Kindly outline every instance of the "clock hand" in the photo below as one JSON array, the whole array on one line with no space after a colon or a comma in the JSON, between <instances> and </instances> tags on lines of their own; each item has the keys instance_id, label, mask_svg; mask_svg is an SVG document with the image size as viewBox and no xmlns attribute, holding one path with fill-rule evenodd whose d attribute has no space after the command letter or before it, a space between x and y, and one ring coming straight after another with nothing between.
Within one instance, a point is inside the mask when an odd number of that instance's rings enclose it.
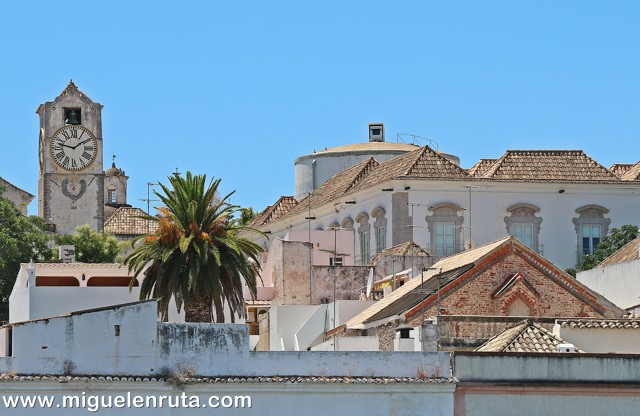
<instances>
[{"instance_id":1,"label":"clock hand","mask_svg":"<svg viewBox=\"0 0 640 416\"><path fill-rule=\"evenodd\" d=\"M79 142L76 146L72 147L72 149L76 149L79 146L86 143L92 139L90 138L88 139L84 140L86 141Z\"/></svg>"}]
</instances>

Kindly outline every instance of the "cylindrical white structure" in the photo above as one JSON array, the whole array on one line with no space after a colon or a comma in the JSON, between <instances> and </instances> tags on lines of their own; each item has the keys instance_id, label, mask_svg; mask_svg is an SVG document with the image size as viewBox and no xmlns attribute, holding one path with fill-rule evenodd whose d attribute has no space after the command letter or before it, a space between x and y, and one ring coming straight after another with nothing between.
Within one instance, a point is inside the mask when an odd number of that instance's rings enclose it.
<instances>
[{"instance_id":1,"label":"cylindrical white structure","mask_svg":"<svg viewBox=\"0 0 640 416\"><path fill-rule=\"evenodd\" d=\"M411 151L417 150L418 146L412 144L372 141L368 142L335 147L299 157L294 161L295 171L295 197L297 201L303 199L314 189L322 184L334 175L362 161L372 157L381 163ZM460 160L457 156L440 153L459 167Z\"/></svg>"}]
</instances>

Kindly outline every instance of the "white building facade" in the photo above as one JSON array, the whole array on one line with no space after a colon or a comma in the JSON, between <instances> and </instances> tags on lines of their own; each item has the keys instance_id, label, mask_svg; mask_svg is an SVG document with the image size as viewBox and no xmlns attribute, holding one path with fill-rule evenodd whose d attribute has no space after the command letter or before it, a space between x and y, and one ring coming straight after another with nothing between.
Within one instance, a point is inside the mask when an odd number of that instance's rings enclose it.
<instances>
[{"instance_id":1,"label":"white building facade","mask_svg":"<svg viewBox=\"0 0 640 416\"><path fill-rule=\"evenodd\" d=\"M509 151L500 159L480 162L470 169L462 169L434 150L424 147L381 164L372 159L360 163L334 176L278 219L260 227L281 238L291 230L326 229L336 225L354 232L356 265L367 264L373 256L386 247L412 240L437 257L452 255L465 249L513 235L557 265L563 268L575 267L585 254L591 253L610 228L639 222L640 182L635 178L617 176L580 151Z\"/></svg>"}]
</instances>

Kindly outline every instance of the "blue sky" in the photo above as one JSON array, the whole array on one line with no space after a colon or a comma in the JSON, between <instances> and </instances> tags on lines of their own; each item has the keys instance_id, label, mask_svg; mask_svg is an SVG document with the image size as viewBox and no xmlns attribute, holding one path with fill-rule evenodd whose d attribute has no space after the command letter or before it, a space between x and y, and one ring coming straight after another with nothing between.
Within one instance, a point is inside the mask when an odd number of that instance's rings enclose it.
<instances>
[{"instance_id":1,"label":"blue sky","mask_svg":"<svg viewBox=\"0 0 640 416\"><path fill-rule=\"evenodd\" d=\"M499 157L508 149L581 149L603 165L640 161L640 2L550 1L526 2L504 1L325 1L319 2L271 1L2 2L0 6L0 143L2 150L0 176L37 196L38 104L55 99L71 79L93 100L102 103L105 169L109 167L112 152L118 155L116 162L129 176L128 203L146 208L147 182L164 181L176 169L222 178L223 191L237 190L232 202L259 210L294 191L293 159L326 147L367 141L367 122L384 121L389 142L399 133L409 133L436 140L441 151L457 155L466 169L482 157ZM35 200L29 213L38 213Z\"/></svg>"}]
</instances>

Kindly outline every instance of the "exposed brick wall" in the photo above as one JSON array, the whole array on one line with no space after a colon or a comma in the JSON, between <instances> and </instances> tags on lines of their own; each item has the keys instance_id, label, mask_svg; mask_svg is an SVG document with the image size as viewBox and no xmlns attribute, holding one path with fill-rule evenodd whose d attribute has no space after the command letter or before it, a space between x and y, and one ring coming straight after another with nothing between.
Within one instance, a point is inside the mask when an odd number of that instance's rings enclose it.
<instances>
[{"instance_id":1,"label":"exposed brick wall","mask_svg":"<svg viewBox=\"0 0 640 416\"><path fill-rule=\"evenodd\" d=\"M521 299L531 309L531 316L546 317L592 317L599 318L604 317L588 304L577 298L563 287L532 266L520 256L511 252L465 284L458 287L451 293L444 293L441 299L442 315L507 316L510 307L517 299ZM510 325L497 322L460 321L447 324L447 328L441 328L441 336L460 338L486 339L500 332ZM517 282L499 296L492 298L492 294L505 279L518 271L536 291L530 289L522 282ZM425 316L436 316L436 304L425 308ZM410 319L411 326L417 326L421 320L419 313Z\"/></svg>"}]
</instances>

